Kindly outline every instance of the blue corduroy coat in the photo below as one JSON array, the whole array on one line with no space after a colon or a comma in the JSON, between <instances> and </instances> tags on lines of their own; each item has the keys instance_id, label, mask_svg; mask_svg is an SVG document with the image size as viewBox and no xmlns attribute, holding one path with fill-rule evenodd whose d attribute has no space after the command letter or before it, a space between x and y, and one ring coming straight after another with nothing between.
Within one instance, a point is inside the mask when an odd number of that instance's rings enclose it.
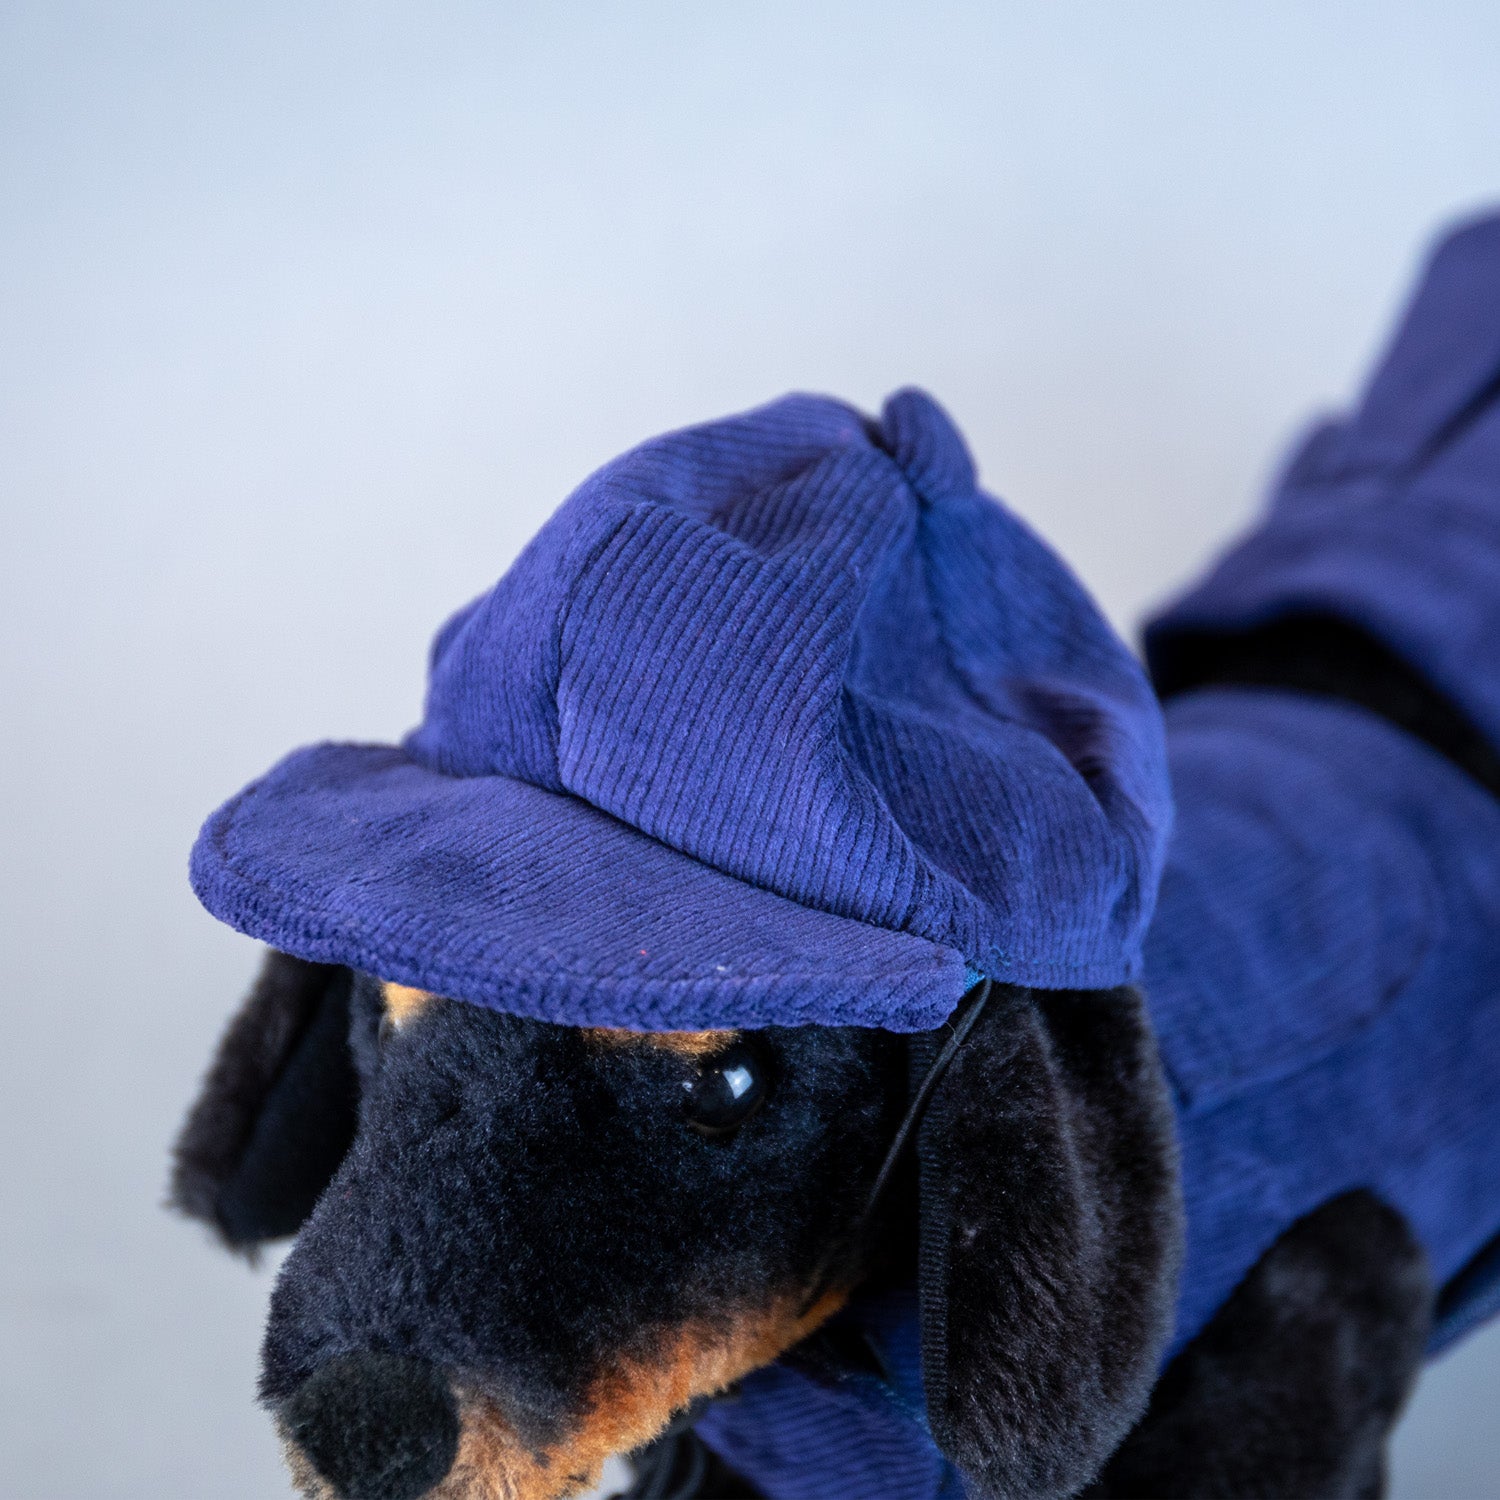
<instances>
[{"instance_id":1,"label":"blue corduroy coat","mask_svg":"<svg viewBox=\"0 0 1500 1500\"><path fill-rule=\"evenodd\" d=\"M1404 1214L1427 1251L1440 1295L1431 1348L1441 1348L1500 1307L1500 800L1476 778L1393 723L1349 702L1277 689L1214 686L1179 695L1165 706L1176 813L1142 978L1175 1104L1188 1236L1169 1358L1199 1331L1255 1261L1301 1215L1348 1188L1367 1187ZM1442 245L1385 360L1352 417L1318 426L1287 469L1266 518L1205 581L1149 628L1148 655L1161 658L1183 632L1242 629L1300 612L1342 618L1362 628L1433 685L1490 746L1500 746L1500 219L1461 230ZM893 1293L852 1310L883 1351L892 1379L857 1373L833 1383L778 1364L751 1377L700 1424L706 1439L775 1500L952 1500L964 1490L925 1430L915 1298Z\"/></svg>"}]
</instances>

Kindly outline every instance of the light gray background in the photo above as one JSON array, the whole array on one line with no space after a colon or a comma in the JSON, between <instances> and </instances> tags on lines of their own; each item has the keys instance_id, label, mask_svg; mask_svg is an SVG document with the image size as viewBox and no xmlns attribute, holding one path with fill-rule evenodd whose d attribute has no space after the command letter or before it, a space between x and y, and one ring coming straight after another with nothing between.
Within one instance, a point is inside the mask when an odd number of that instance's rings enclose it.
<instances>
[{"instance_id":1,"label":"light gray background","mask_svg":"<svg viewBox=\"0 0 1500 1500\"><path fill-rule=\"evenodd\" d=\"M254 1274L160 1211L166 1144L255 950L199 912L185 884L185 855L201 816L288 747L324 736L390 738L418 715L425 643L444 614L489 583L574 482L633 440L802 386L873 404L906 381L930 386L967 430L988 482L1052 537L1125 628L1247 518L1273 457L1310 410L1344 399L1387 325L1425 237L1448 214L1500 197L1500 10L1492 4L563 4L76 4L0 3L0 649L3 653L3 1019L0 1065L0 1496L250 1497L285 1493L272 1438L250 1399L269 1266ZM1500 1333L1491 1331L1430 1372L1396 1446L1396 1496L1500 1496Z\"/></svg>"}]
</instances>

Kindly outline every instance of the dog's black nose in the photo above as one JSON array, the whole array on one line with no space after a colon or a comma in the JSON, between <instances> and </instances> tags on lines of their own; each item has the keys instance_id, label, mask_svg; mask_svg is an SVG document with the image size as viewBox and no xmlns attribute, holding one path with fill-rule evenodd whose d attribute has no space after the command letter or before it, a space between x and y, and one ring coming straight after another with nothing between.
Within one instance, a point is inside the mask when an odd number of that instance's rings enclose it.
<instances>
[{"instance_id":1,"label":"dog's black nose","mask_svg":"<svg viewBox=\"0 0 1500 1500\"><path fill-rule=\"evenodd\" d=\"M432 1366L421 1361L370 1351L341 1355L322 1366L295 1391L280 1412L285 1431L343 1500L416 1500L437 1485L450 1470L458 1447L459 1422L456 1404L446 1379Z\"/></svg>"}]
</instances>

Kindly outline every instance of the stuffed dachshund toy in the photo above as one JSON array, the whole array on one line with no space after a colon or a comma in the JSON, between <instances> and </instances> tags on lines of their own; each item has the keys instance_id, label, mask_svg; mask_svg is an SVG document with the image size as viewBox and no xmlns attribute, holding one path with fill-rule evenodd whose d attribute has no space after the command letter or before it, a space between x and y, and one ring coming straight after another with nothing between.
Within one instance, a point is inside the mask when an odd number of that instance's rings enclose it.
<instances>
[{"instance_id":1,"label":"stuffed dachshund toy","mask_svg":"<svg viewBox=\"0 0 1500 1500\"><path fill-rule=\"evenodd\" d=\"M1264 523L1147 633L1149 680L1065 567L1011 513L980 493L961 438L929 398L904 391L873 421L835 401L802 397L646 443L586 481L495 586L436 636L424 720L400 746L322 744L290 756L210 818L192 855L193 884L208 910L271 948L177 1143L174 1201L241 1250L296 1234L272 1296L260 1385L300 1491L323 1500L559 1500L597 1485L607 1456L632 1454L637 1500L1060 1500L1064 1497L1372 1497L1382 1493L1385 1440L1421 1363L1500 1304L1500 219L1448 239L1355 414L1317 429L1288 468Z\"/></svg>"}]
</instances>

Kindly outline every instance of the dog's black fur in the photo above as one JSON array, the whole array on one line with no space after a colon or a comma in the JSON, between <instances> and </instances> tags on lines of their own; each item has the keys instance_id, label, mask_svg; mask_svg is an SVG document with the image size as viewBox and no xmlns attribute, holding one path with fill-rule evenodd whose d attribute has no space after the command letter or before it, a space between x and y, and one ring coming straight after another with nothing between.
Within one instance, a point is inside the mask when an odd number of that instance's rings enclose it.
<instances>
[{"instance_id":1,"label":"dog's black fur","mask_svg":"<svg viewBox=\"0 0 1500 1500\"><path fill-rule=\"evenodd\" d=\"M1134 990L1078 993L1006 990L997 995L935 1094L919 1143L922 1240L919 1265L924 1382L930 1427L939 1446L984 1495L1000 1499L1072 1495L1098 1470L1145 1404L1169 1329L1182 1230L1171 1111L1140 997Z\"/></svg>"},{"instance_id":2,"label":"dog's black fur","mask_svg":"<svg viewBox=\"0 0 1500 1500\"><path fill-rule=\"evenodd\" d=\"M1153 1500L1179 1495L1205 1500L1262 1500L1268 1496L1315 1500L1374 1500L1384 1492L1386 1438L1419 1369L1433 1296L1425 1255L1400 1216L1362 1190L1332 1200L1294 1224L1260 1260L1199 1336L1170 1365L1155 1389L1147 1415L1086 1495L1088 1500Z\"/></svg>"},{"instance_id":3,"label":"dog's black fur","mask_svg":"<svg viewBox=\"0 0 1500 1500\"><path fill-rule=\"evenodd\" d=\"M682 1118L683 1085L704 1062L640 1040L622 1042L441 1000L382 1043L380 986L362 975L349 986L350 1048L360 1083L359 1130L288 1258L272 1299L261 1392L289 1430L322 1431L298 1395L316 1373L371 1352L451 1374L493 1401L535 1450L564 1441L600 1371L634 1359L647 1369L678 1328L707 1322L732 1337L736 1318L778 1296L795 1303L814 1284L830 1249L848 1243L929 1042L858 1028L770 1028L753 1034L772 1077L767 1105L730 1136L703 1137ZM921 1255L927 1372L940 1442L991 1494L1070 1494L1094 1473L1144 1406L1166 1327L1180 1229L1167 1097L1136 993L1059 994L1000 989L930 1101L921 1130ZM844 1269L849 1282L909 1269L916 1175L905 1174ZM269 1117L282 1118L303 1094L295 1067L257 1068ZM276 1223L284 1204L247 1202L243 1172L231 1170L243 1216ZM221 1088L240 1055L240 1021L211 1077ZM194 1112L194 1139L205 1133L206 1101Z\"/></svg>"},{"instance_id":4,"label":"dog's black fur","mask_svg":"<svg viewBox=\"0 0 1500 1500\"><path fill-rule=\"evenodd\" d=\"M525 1440L540 1447L557 1439L578 1413L595 1373L623 1359L651 1359L661 1334L697 1319L727 1319L779 1292L795 1298L809 1285L825 1245L846 1231L860 1208L901 1103L899 1042L887 1032L793 1027L758 1033L775 1077L768 1106L731 1136L705 1138L682 1118L683 1085L699 1064L655 1046L592 1041L579 1031L456 1003L436 1003L381 1048L379 988L363 978L354 989L354 1037L364 1085L359 1135L289 1257L274 1293L264 1353L262 1396L279 1403L329 1359L371 1347L459 1373L493 1397Z\"/></svg>"},{"instance_id":5,"label":"dog's black fur","mask_svg":"<svg viewBox=\"0 0 1500 1500\"><path fill-rule=\"evenodd\" d=\"M271 951L249 996L225 1033L198 1102L190 1112L176 1144L170 1198L177 1208L213 1226L228 1247L250 1253L263 1242L295 1234L355 1138L359 1088L348 1043L351 975L347 969L307 962Z\"/></svg>"},{"instance_id":6,"label":"dog's black fur","mask_svg":"<svg viewBox=\"0 0 1500 1500\"><path fill-rule=\"evenodd\" d=\"M335 1493L407 1500L452 1456L447 1439L405 1427L381 1480L337 1412L377 1407L374 1388L314 1399L339 1371L404 1369L415 1387L455 1382L492 1400L526 1445L563 1452L600 1370L667 1360L674 1333L691 1324L733 1338L738 1319L778 1297L795 1303L854 1225L911 1088L943 1040L854 1029L776 1028L753 1034L772 1077L767 1105L735 1133L707 1139L682 1119L683 1084L706 1062L640 1040L620 1042L440 1000L382 1044L380 986L373 980L275 955L230 1031L179 1144L174 1199L239 1248L302 1228L275 1291L264 1353L262 1395ZM1420 1252L1397 1215L1363 1194L1345 1195L1292 1228L1151 1391L1172 1302L1180 1227L1170 1108L1139 995L1029 991L1001 988L931 1098L915 1156L847 1266L849 1278L919 1276L925 1383L933 1436L980 1496L1141 1496L1377 1496L1385 1438L1418 1367L1432 1306ZM1352 626L1310 618L1153 650L1163 695L1225 681L1338 696L1386 715L1498 790L1495 754L1418 676ZM754 1494L720 1464L688 1464L698 1497ZM683 1455L662 1448L664 1484Z\"/></svg>"},{"instance_id":7,"label":"dog's black fur","mask_svg":"<svg viewBox=\"0 0 1500 1500\"><path fill-rule=\"evenodd\" d=\"M695 1061L648 1045L598 1044L577 1031L441 1001L383 1041L379 984L272 955L209 1078L226 1099L216 1157L211 1091L192 1113L183 1150L211 1222L280 1226L306 1182L291 1199L270 1164L245 1172L250 1140L296 1152L298 1108L314 1126L328 1115L301 1059L323 1056L336 1085L349 1061L360 1086L359 1131L288 1261L275 1293L264 1353L263 1396L338 1493L396 1500L421 1495L452 1459L451 1403L411 1399L452 1372L494 1397L526 1439L540 1447L565 1434L599 1365L632 1353L650 1363L653 1339L692 1317L732 1318L771 1289L803 1290L857 1217L908 1088L943 1037L801 1027L757 1034L774 1074L768 1106L730 1138L703 1138L683 1123L679 1098ZM1114 1453L1090 1497L1378 1494L1384 1438L1417 1368L1430 1305L1420 1254L1394 1214L1361 1194L1337 1201L1292 1230L1160 1381L1142 1420L1170 1307L1178 1226L1169 1107L1135 994L999 991L932 1098L919 1139L919 1171L900 1180L854 1274L901 1275L916 1250L923 1296L924 1366L933 1434L982 1495L1075 1495ZM243 1040L251 1017L287 1014L289 992L300 996L301 1028L281 1025L282 1066ZM688 1495L750 1497L754 1489L709 1455L696 1455ZM328 1014L350 1027L342 1062L313 1038ZM232 1193L206 1194L205 1160L221 1163ZM276 1132L245 1127L255 1086ZM905 1232L921 1195L921 1245Z\"/></svg>"}]
</instances>

